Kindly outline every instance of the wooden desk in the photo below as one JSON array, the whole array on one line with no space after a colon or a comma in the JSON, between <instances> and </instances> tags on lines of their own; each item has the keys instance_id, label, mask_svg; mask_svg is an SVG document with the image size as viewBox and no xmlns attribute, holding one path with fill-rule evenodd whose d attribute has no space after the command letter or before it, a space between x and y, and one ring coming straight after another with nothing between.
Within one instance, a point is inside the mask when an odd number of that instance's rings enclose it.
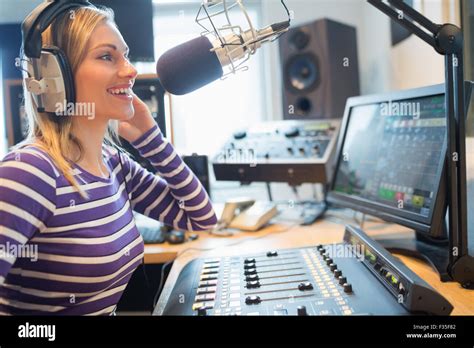
<instances>
[{"instance_id":1,"label":"wooden desk","mask_svg":"<svg viewBox=\"0 0 474 348\"><path fill-rule=\"evenodd\" d=\"M216 237L206 233L201 233L198 240L175 246L165 246L147 245L145 249L145 263L162 263L174 260L173 266L166 282L154 313L161 315L180 272L185 265L193 259L200 257L217 257L242 254L246 254L271 250L309 246L320 244L336 243L342 241L345 223L356 224L345 211L330 211L327 218L310 226L304 227L281 223L270 226L258 232L252 233L241 232L231 237ZM419 260L413 258L397 255L405 264L434 288L445 296L454 306L453 315L474 315L474 291L463 289L459 284L451 282L447 283L440 282L438 274L427 264ZM395 237L407 236L413 232L401 226L374 220L365 223L364 231L372 237L383 236L384 238Z\"/></svg>"}]
</instances>

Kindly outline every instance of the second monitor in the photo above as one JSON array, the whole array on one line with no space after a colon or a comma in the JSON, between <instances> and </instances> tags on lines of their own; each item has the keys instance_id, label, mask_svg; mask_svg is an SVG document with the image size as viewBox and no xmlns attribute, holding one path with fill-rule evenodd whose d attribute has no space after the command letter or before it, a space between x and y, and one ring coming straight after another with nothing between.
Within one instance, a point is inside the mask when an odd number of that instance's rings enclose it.
<instances>
[{"instance_id":1,"label":"second monitor","mask_svg":"<svg viewBox=\"0 0 474 348\"><path fill-rule=\"evenodd\" d=\"M334 177L328 197L328 201L411 228L416 232L417 240L405 241L401 245L392 244L383 245L395 251L409 250L409 254L424 257L437 268L443 280L447 280L447 263L448 243L445 219L447 206L445 164L447 147L444 84L379 95L350 98L347 103L338 143ZM467 83L467 100L470 96L471 84Z\"/></svg>"}]
</instances>

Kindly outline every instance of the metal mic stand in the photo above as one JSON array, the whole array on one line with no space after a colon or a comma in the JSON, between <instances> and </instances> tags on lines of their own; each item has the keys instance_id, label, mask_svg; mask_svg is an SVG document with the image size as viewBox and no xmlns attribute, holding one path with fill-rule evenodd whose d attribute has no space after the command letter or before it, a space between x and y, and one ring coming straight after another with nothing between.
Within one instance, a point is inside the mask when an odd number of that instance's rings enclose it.
<instances>
[{"instance_id":1,"label":"metal mic stand","mask_svg":"<svg viewBox=\"0 0 474 348\"><path fill-rule=\"evenodd\" d=\"M451 279L460 283L463 287L474 289L474 258L468 252L467 203L465 125L465 96L463 64L463 36L460 28L452 24L445 24L441 25L435 24L401 0L367 0L374 6L430 45L440 54L445 55L445 103L447 126L447 149L446 160L447 166L446 170L447 174L449 230L449 253L447 271Z\"/></svg>"}]
</instances>

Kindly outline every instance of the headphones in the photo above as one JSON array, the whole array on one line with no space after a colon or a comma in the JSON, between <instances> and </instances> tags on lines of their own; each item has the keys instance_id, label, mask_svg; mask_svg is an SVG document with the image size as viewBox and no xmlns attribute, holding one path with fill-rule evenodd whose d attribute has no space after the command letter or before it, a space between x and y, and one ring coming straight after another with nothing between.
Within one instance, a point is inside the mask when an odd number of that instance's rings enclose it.
<instances>
[{"instance_id":1,"label":"headphones","mask_svg":"<svg viewBox=\"0 0 474 348\"><path fill-rule=\"evenodd\" d=\"M25 19L22 24L22 46L20 54L21 59L27 62L26 68L22 69L23 73L23 79L27 90L32 93L37 105L37 111L58 114L64 114L65 110L70 103L75 103L76 99L73 73L65 53L58 47L51 45L47 45L43 46L41 35L57 17L67 11L86 6L96 7L86 0L47 0L32 11ZM62 117L52 117L57 123ZM25 56L30 59L24 59Z\"/></svg>"}]
</instances>

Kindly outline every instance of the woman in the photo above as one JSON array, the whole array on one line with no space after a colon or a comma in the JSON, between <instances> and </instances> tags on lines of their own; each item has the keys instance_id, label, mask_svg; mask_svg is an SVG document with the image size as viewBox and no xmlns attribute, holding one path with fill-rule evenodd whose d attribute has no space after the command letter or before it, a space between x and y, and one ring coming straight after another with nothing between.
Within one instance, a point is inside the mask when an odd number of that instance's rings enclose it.
<instances>
[{"instance_id":1,"label":"woman","mask_svg":"<svg viewBox=\"0 0 474 348\"><path fill-rule=\"evenodd\" d=\"M192 230L208 230L216 224L216 218L207 194L196 178L162 135L145 104L131 91L137 72L127 59L128 49L114 22L112 10L83 7L57 18L43 34L43 44L54 44L65 52L74 73L77 103L89 103L94 105L94 115L65 117L37 112L34 98L25 90L25 105L29 119L29 134L26 140L4 158L0 165L0 244L7 253L0 254L0 314L59 315L107 315L112 314L132 274L143 259L143 241L135 225L131 209L179 229ZM157 168L158 175L152 175L128 157L106 144L116 138L117 130L119 135L126 139ZM53 117L62 117L57 123Z\"/></svg>"}]
</instances>

